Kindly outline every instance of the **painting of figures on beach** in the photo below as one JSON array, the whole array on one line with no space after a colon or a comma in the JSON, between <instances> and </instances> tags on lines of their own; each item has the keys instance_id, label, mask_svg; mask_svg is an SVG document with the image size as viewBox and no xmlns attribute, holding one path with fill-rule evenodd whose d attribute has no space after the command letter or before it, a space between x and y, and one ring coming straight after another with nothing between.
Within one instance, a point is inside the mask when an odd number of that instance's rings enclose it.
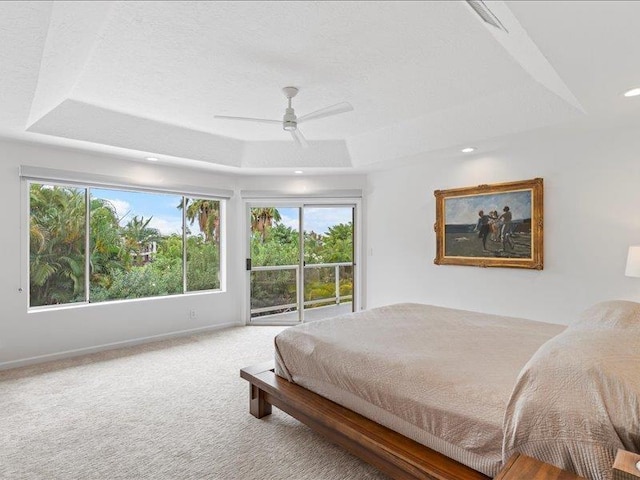
<instances>
[{"instance_id":1,"label":"painting of figures on beach","mask_svg":"<svg viewBox=\"0 0 640 480\"><path fill-rule=\"evenodd\" d=\"M506 257L531 258L531 223L532 213L531 190L515 192L450 198L445 199L445 255L450 256L475 257Z\"/></svg>"},{"instance_id":2,"label":"painting of figures on beach","mask_svg":"<svg viewBox=\"0 0 640 480\"><path fill-rule=\"evenodd\" d=\"M542 178L529 181L490 185L442 191L436 191L437 204L437 215L436 230L438 237L436 263L484 266L506 266L542 269Z\"/></svg>"}]
</instances>

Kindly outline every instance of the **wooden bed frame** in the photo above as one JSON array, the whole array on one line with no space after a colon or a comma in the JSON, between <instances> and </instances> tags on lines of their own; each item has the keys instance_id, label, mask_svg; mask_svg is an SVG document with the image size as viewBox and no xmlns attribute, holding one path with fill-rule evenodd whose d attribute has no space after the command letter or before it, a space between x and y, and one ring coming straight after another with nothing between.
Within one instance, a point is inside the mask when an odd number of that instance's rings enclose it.
<instances>
[{"instance_id":1,"label":"wooden bed frame","mask_svg":"<svg viewBox=\"0 0 640 480\"><path fill-rule=\"evenodd\" d=\"M488 480L489 477L383 426L304 388L276 375L274 371L273 361L241 369L240 376L250 382L250 413L257 418L261 418L271 413L273 405L277 407L350 452L395 479L400 480Z\"/></svg>"}]
</instances>

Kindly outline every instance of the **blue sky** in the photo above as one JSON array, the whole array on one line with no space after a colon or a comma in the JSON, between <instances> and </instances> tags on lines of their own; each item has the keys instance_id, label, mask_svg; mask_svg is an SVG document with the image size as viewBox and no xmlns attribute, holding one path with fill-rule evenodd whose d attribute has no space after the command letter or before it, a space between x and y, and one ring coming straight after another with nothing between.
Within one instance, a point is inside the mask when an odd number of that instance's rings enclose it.
<instances>
[{"instance_id":1,"label":"blue sky","mask_svg":"<svg viewBox=\"0 0 640 480\"><path fill-rule=\"evenodd\" d=\"M182 234L182 212L177 207L182 197L178 195L162 194L91 188L91 195L96 198L101 198L109 201L115 208L122 227L135 216L147 218L152 217L150 226L157 229L165 236L173 233ZM347 223L352 221L352 207L309 207L304 209L305 215L305 230L320 233L326 233L329 227L341 223ZM298 208L278 208L284 224L298 230Z\"/></svg>"},{"instance_id":2,"label":"blue sky","mask_svg":"<svg viewBox=\"0 0 640 480\"><path fill-rule=\"evenodd\" d=\"M110 201L115 208L122 227L135 216L147 218L153 217L149 226L157 229L164 235L175 233L182 234L182 212L176 207L183 201L181 196L175 195L100 189L92 188L91 195L96 198L101 198Z\"/></svg>"},{"instance_id":3,"label":"blue sky","mask_svg":"<svg viewBox=\"0 0 640 480\"><path fill-rule=\"evenodd\" d=\"M477 195L462 197L457 197L445 198L445 219L447 224L475 224L478 219L478 211L483 210L487 214L491 211L495 210L502 215L504 206L509 206L511 212L514 220L530 219L532 214L531 207L531 190L526 191L510 192L497 194Z\"/></svg>"},{"instance_id":4,"label":"blue sky","mask_svg":"<svg viewBox=\"0 0 640 480\"><path fill-rule=\"evenodd\" d=\"M304 227L307 232L313 231L316 233L327 233L330 227L342 223L346 224L352 221L352 207L308 207L304 209ZM299 229L298 216L298 208L277 208L282 218L282 223L297 230Z\"/></svg>"}]
</instances>

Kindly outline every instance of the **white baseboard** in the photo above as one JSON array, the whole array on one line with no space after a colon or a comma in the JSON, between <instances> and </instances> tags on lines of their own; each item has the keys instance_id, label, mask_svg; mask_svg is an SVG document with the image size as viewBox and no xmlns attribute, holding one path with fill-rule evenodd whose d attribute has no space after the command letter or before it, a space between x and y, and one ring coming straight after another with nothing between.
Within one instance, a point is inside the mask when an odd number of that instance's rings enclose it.
<instances>
[{"instance_id":1,"label":"white baseboard","mask_svg":"<svg viewBox=\"0 0 640 480\"><path fill-rule=\"evenodd\" d=\"M218 330L231 327L243 326L245 325L233 322L213 325L191 329L138 338L117 342L54 353L42 355L4 362L0 362L0 371L4 370L74 357L103 351L132 346L158 341L187 336L194 334Z\"/></svg>"}]
</instances>

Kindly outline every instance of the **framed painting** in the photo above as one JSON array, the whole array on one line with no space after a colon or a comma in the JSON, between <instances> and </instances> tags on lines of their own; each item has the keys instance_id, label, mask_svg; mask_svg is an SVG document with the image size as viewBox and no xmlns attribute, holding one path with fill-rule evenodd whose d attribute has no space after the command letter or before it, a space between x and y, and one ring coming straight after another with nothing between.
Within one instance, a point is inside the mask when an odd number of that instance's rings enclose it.
<instances>
[{"instance_id":1,"label":"framed painting","mask_svg":"<svg viewBox=\"0 0 640 480\"><path fill-rule=\"evenodd\" d=\"M435 191L436 203L436 256L434 263L441 265L463 265L483 267L510 267L543 270L543 178L536 178L531 180Z\"/></svg>"}]
</instances>

